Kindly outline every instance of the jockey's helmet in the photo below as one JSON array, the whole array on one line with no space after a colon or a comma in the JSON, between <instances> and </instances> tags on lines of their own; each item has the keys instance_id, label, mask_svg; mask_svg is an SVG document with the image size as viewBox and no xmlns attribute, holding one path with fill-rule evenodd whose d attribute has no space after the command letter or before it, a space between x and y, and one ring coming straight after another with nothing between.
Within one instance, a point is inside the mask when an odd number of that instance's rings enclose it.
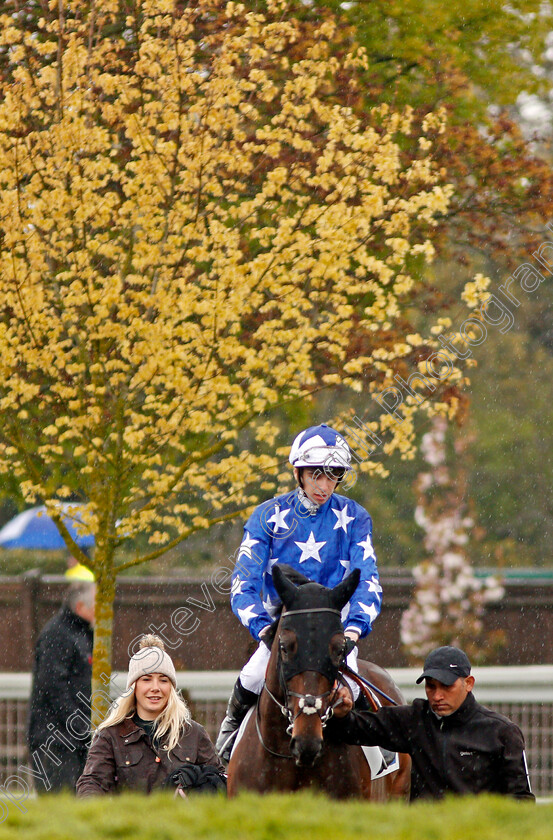
<instances>
[{"instance_id":1,"label":"jockey's helmet","mask_svg":"<svg viewBox=\"0 0 553 840\"><path fill-rule=\"evenodd\" d=\"M294 440L290 451L289 460L292 465L297 468L306 467L318 467L322 469L334 469L351 470L351 451L346 441L336 430L325 424L320 424L309 428L298 434Z\"/></svg>"}]
</instances>

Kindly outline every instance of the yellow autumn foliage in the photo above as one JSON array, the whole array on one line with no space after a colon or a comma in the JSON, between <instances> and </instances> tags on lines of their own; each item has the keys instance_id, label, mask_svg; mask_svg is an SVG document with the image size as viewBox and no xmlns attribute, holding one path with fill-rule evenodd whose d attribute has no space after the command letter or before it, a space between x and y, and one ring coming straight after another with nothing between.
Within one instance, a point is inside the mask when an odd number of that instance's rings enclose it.
<instances>
[{"instance_id":1,"label":"yellow autumn foliage","mask_svg":"<svg viewBox=\"0 0 553 840\"><path fill-rule=\"evenodd\" d=\"M309 34L279 2L268 1L266 15L248 11L248 5L194 0L179 11L169 0L139 0L121 21L118 3L100 0L94 4L52 4L48 15L35 24L5 15L0 18L0 45L10 68L0 85L0 470L15 475L29 503L43 499L55 513L55 500L72 492L88 502L83 520L97 538L93 567L104 594L113 586L120 543L139 534L150 541L150 549L131 563L154 557L192 533L250 506L271 468L278 474L281 462L270 452L276 437L271 410L335 384L369 395L393 380L394 362L418 345L437 346L435 338L401 333L401 318L421 279L409 273L409 259L431 260L433 251L429 238L435 216L446 211L451 193L432 163L432 134L444 129L441 115L427 116L428 136L413 138L410 115L381 108L361 117L347 100L367 56L356 46L341 65L331 56L334 25L329 16ZM386 450L413 450L412 415L428 406L406 403L406 423L392 425L385 414L379 431L390 429ZM241 452L238 433L247 427L251 446ZM418 152L409 161L401 151L407 140ZM382 344L381 334L396 329L395 340Z\"/></svg>"}]
</instances>

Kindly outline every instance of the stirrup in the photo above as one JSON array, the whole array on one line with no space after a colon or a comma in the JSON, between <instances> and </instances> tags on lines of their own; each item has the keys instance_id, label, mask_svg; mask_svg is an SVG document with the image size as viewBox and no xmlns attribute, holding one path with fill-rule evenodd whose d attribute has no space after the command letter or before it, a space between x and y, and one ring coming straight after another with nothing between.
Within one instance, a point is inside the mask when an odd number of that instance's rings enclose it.
<instances>
[{"instance_id":1,"label":"stirrup","mask_svg":"<svg viewBox=\"0 0 553 840\"><path fill-rule=\"evenodd\" d=\"M222 722L215 744L215 751L222 759L228 761L232 747L241 723L235 717L227 715ZM228 753L228 758L225 759L225 753Z\"/></svg>"},{"instance_id":2,"label":"stirrup","mask_svg":"<svg viewBox=\"0 0 553 840\"><path fill-rule=\"evenodd\" d=\"M234 730L236 731L230 733L223 743L216 750L219 757L225 764L229 763L232 751L236 738L238 730Z\"/></svg>"}]
</instances>

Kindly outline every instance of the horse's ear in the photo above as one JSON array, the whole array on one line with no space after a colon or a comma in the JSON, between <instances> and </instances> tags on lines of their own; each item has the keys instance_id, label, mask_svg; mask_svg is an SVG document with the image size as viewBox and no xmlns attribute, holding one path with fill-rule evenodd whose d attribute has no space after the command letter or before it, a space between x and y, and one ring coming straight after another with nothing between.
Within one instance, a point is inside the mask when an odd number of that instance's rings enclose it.
<instances>
[{"instance_id":1,"label":"horse's ear","mask_svg":"<svg viewBox=\"0 0 553 840\"><path fill-rule=\"evenodd\" d=\"M357 568L352 571L348 576L332 589L331 594L331 600L336 609L341 610L350 599L359 584L360 576L360 570Z\"/></svg>"},{"instance_id":2,"label":"horse's ear","mask_svg":"<svg viewBox=\"0 0 553 840\"><path fill-rule=\"evenodd\" d=\"M272 576L276 591L285 607L288 607L297 591L297 586L291 581L289 579L279 564L275 564L272 571Z\"/></svg>"},{"instance_id":3,"label":"horse's ear","mask_svg":"<svg viewBox=\"0 0 553 840\"><path fill-rule=\"evenodd\" d=\"M311 582L309 578L304 575L298 570L286 563L279 563L278 565L279 569L285 573L286 578L297 586L307 583Z\"/></svg>"}]
</instances>

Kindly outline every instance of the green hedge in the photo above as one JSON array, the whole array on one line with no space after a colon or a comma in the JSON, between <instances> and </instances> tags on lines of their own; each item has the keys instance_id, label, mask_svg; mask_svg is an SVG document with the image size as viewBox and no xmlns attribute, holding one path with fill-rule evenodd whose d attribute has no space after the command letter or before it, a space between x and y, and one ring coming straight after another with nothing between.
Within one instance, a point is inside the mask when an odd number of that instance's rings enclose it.
<instances>
[{"instance_id":1,"label":"green hedge","mask_svg":"<svg viewBox=\"0 0 553 840\"><path fill-rule=\"evenodd\" d=\"M553 833L553 804L518 803L504 798L483 797L451 800L439 803L402 804L339 803L308 794L257 797L249 794L233 800L208 796L176 800L168 795L159 794L151 797L126 796L98 799L76 800L68 796L46 796L24 802L25 814L12 802L2 801L9 807L0 826L0 840L104 840L111 838L129 838L133 840L289 840L433 840L550 840Z\"/></svg>"}]
</instances>

